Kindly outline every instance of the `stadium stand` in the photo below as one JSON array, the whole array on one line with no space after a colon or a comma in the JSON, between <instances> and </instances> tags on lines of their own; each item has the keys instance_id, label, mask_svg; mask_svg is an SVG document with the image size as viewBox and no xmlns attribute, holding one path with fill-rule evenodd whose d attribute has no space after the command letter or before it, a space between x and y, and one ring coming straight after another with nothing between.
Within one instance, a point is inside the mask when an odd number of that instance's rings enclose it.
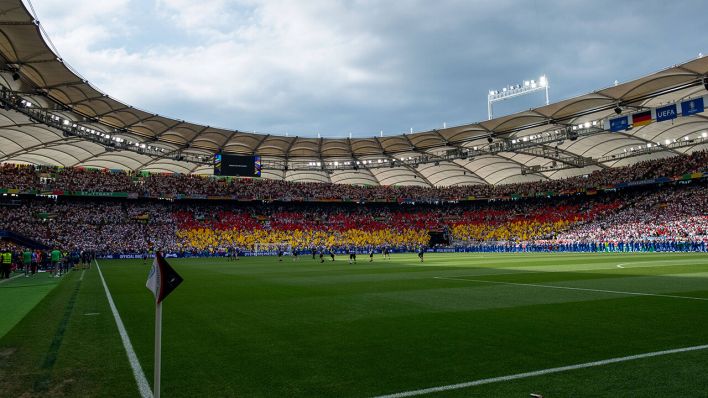
<instances>
[{"instance_id":1,"label":"stadium stand","mask_svg":"<svg viewBox=\"0 0 708 398\"><path fill-rule=\"evenodd\" d=\"M494 251L550 251L685 250L704 250L708 237L707 188L705 176L708 159L704 150L691 155L635 164L582 178L481 188L488 198L456 201L460 189L466 189L465 195L479 194L478 187L435 188L379 187L373 188L310 183L303 184L274 181L230 180L179 175L130 175L120 172L5 165L0 170L2 185L14 189L13 200L0 208L0 227L64 250L94 251L103 255L140 254L157 248L179 255L224 255L233 251L250 252L259 246L309 250L383 249L412 250L429 244L430 232L449 231L448 249ZM240 200L176 199L176 192L187 192L207 199L210 194L239 193ZM299 192L303 197L295 200L283 191L283 184L293 185L286 192ZM400 198L407 195L426 198L417 203ZM169 193L157 187L177 187ZM375 202L380 198L392 199L384 203ZM115 188L127 191L116 196ZM332 201L332 191L341 196Z\"/></svg>"},{"instance_id":2,"label":"stadium stand","mask_svg":"<svg viewBox=\"0 0 708 398\"><path fill-rule=\"evenodd\" d=\"M472 185L434 188L415 186L361 186L325 183L298 183L276 180L237 179L178 174L132 174L119 170L56 167L3 164L0 168L0 187L22 191L91 192L130 193L145 197L158 198L174 197L178 195L193 196L197 199L209 196L234 196L239 199L274 200L294 201L311 200L396 201L402 198L411 198L418 202L432 203L442 201L458 200L470 198L497 198L515 195L534 196L539 193L556 192L574 192L590 189L599 189L617 184L664 177L672 178L688 174L708 171L708 151L702 150L691 154L640 162L627 166L595 171L587 175L564 179L500 185Z\"/></svg>"},{"instance_id":3,"label":"stadium stand","mask_svg":"<svg viewBox=\"0 0 708 398\"><path fill-rule=\"evenodd\" d=\"M80 76L53 51L31 11L20 0L6 0L0 28L0 170L0 228L67 251L95 251L107 255L134 254L160 248L179 255L212 254L250 250L261 245L320 250L383 247L407 250L431 244L430 239L450 250L620 250L657 250L659 243L684 250L705 248L708 123L703 104L707 98L708 57L699 57L643 77L533 109L475 123L380 137L310 138L221 129L166 117L125 104L100 91ZM257 157L264 179L214 177L214 166L219 153ZM657 117L657 109L669 106L676 110L668 120ZM635 113L649 114L649 120L634 125Z\"/></svg>"}]
</instances>

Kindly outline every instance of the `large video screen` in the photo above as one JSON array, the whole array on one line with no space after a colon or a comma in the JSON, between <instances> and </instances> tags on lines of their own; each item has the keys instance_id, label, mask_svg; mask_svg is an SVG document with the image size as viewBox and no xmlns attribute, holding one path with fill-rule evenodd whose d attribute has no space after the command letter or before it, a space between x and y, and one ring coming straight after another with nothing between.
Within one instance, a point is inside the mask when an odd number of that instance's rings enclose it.
<instances>
[{"instance_id":1,"label":"large video screen","mask_svg":"<svg viewBox=\"0 0 708 398\"><path fill-rule=\"evenodd\" d=\"M214 175L229 176L252 177L261 177L261 159L259 155L251 156L235 155L229 154L221 153L214 156Z\"/></svg>"}]
</instances>

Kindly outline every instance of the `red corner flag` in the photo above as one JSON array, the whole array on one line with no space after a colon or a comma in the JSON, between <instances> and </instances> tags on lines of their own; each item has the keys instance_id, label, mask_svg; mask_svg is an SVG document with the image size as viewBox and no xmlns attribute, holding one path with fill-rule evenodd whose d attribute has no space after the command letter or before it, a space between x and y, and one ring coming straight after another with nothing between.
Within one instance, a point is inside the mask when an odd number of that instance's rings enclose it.
<instances>
[{"instance_id":1,"label":"red corner flag","mask_svg":"<svg viewBox=\"0 0 708 398\"><path fill-rule=\"evenodd\" d=\"M161 252L157 251L155 257L153 264L147 280L146 287L153 292L156 299L156 303L161 303L183 280L181 276L177 274L175 270L170 266L164 258Z\"/></svg>"}]
</instances>

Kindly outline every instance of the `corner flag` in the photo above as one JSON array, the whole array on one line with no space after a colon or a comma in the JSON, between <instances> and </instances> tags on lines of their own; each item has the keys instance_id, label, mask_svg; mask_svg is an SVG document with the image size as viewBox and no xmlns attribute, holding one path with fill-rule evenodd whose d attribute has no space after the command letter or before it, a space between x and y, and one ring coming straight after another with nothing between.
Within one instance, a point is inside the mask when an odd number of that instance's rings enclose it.
<instances>
[{"instance_id":1,"label":"corner flag","mask_svg":"<svg viewBox=\"0 0 708 398\"><path fill-rule=\"evenodd\" d=\"M160 398L161 364L161 341L162 319L162 302L183 280L167 262L160 251L156 251L155 258L146 283L146 287L152 292L155 298L156 309L155 314L155 350L154 373L153 398Z\"/></svg>"},{"instance_id":2,"label":"corner flag","mask_svg":"<svg viewBox=\"0 0 708 398\"><path fill-rule=\"evenodd\" d=\"M158 304L162 302L183 280L181 276L177 274L175 270L170 266L164 258L161 252L157 251L155 257L153 264L147 280L146 287L151 291L152 291Z\"/></svg>"}]
</instances>

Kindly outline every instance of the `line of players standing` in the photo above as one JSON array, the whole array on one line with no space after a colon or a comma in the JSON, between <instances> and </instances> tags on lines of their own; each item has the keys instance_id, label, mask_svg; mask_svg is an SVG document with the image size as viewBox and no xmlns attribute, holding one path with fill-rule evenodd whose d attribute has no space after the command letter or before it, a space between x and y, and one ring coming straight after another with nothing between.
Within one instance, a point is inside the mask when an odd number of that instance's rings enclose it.
<instances>
[{"instance_id":1,"label":"line of players standing","mask_svg":"<svg viewBox=\"0 0 708 398\"><path fill-rule=\"evenodd\" d=\"M321 264L325 262L325 257L329 256L331 262L335 261L336 256L336 252L334 248L312 246L309 250L313 260L317 260L318 256ZM376 248L372 246L368 246L366 250L369 258L369 262L373 262L375 253L380 252L383 256L385 260L391 260L391 249L387 246ZM349 256L349 264L355 264L357 261L357 248L352 246L343 251ZM423 262L425 252L427 248L422 245L417 249L417 254L421 262ZM294 261L297 261L303 250L297 247L292 249L292 256ZM282 261L285 251L281 246L277 253L279 261Z\"/></svg>"},{"instance_id":2,"label":"line of players standing","mask_svg":"<svg viewBox=\"0 0 708 398\"><path fill-rule=\"evenodd\" d=\"M63 252L56 248L50 251L40 250L32 250L28 248L22 250L16 249L14 250L8 246L0 250L0 279L9 279L12 270L24 272L25 277L35 276L39 271L46 271L52 277L58 277L66 273L71 269L79 265L85 268L90 268L90 263L96 259L96 253L92 251L84 251L74 250L67 252Z\"/></svg>"},{"instance_id":3,"label":"line of players standing","mask_svg":"<svg viewBox=\"0 0 708 398\"><path fill-rule=\"evenodd\" d=\"M313 260L317 260L318 255L321 264L325 262L325 256L329 256L331 261L335 261L336 255L335 249L331 247L319 247L313 246L309 249ZM345 254L349 256L349 264L356 263L357 259L357 248L352 246L344 250ZM384 246L378 249L384 257L384 259L390 260L391 248ZM369 262L372 262L377 249L372 246L368 246L366 251L369 256ZM292 250L293 259L297 260L302 251L299 247ZM282 256L282 252L279 251L279 256Z\"/></svg>"},{"instance_id":4,"label":"line of players standing","mask_svg":"<svg viewBox=\"0 0 708 398\"><path fill-rule=\"evenodd\" d=\"M323 247L312 246L306 251L299 247L292 248L291 254L294 261L297 261L301 255L308 251L312 256L312 260L317 260L318 256L321 264L325 262L325 257L329 257L331 262L335 261L337 251L342 252L332 247ZM373 262L375 253L380 252L383 256L385 260L390 260L392 249L388 246L375 247L369 245L366 250L369 257L369 262ZM244 250L239 247L232 247L227 250L226 256L233 260L239 260L244 254ZM344 250L345 254L349 256L349 264L355 264L357 260L357 248L352 246ZM287 250L284 245L279 245L276 252L279 262L282 262ZM421 245L417 248L416 252L420 262L424 262L424 255L427 249L425 245Z\"/></svg>"}]
</instances>

